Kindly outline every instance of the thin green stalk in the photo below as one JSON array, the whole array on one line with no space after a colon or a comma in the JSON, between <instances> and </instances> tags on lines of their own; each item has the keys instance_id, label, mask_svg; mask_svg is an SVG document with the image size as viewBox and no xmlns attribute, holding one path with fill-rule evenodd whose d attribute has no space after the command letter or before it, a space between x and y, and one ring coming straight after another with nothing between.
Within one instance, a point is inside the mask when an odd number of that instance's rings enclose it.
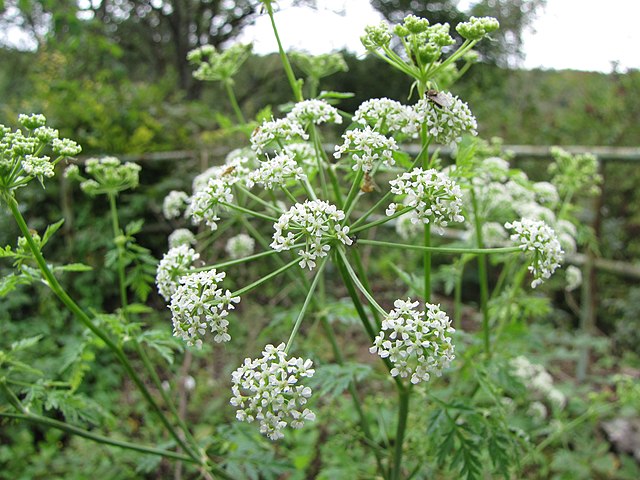
<instances>
[{"instance_id":1,"label":"thin green stalk","mask_svg":"<svg viewBox=\"0 0 640 480\"><path fill-rule=\"evenodd\" d=\"M364 239L358 239L357 244L364 244L382 246L412 250L426 251L451 254L468 254L485 255L497 253L505 253L520 252L521 248L516 246L512 247L478 248L437 247L428 247L417 245L413 245L391 242L380 241Z\"/></svg>"},{"instance_id":2,"label":"thin green stalk","mask_svg":"<svg viewBox=\"0 0 640 480\"><path fill-rule=\"evenodd\" d=\"M400 480L402 471L402 458L403 454L404 438L406 430L410 403L411 387L407 388L398 386L398 398L399 402L398 419L395 442L393 469L391 478L394 480Z\"/></svg>"},{"instance_id":3,"label":"thin green stalk","mask_svg":"<svg viewBox=\"0 0 640 480\"><path fill-rule=\"evenodd\" d=\"M486 256L480 255L478 258L478 277L480 288L480 302L483 319L482 320L483 339L486 358L491 358L490 330L488 305L489 291L488 284L487 261ZM475 194L475 190L471 187L470 191L471 195L477 246L480 250L484 247L483 242L482 228L477 199Z\"/></svg>"},{"instance_id":4,"label":"thin green stalk","mask_svg":"<svg viewBox=\"0 0 640 480\"><path fill-rule=\"evenodd\" d=\"M360 189L360 186L364 173L362 170L358 170L355 176L352 184L348 193L347 198L344 203L345 215L345 220L343 221L343 225L347 222L351 212L355 204L355 200L358 193Z\"/></svg>"},{"instance_id":5,"label":"thin green stalk","mask_svg":"<svg viewBox=\"0 0 640 480\"><path fill-rule=\"evenodd\" d=\"M384 216L377 220L361 226L353 228L350 228L350 233L356 233L359 231L366 230L374 227L388 222L393 219L405 214L409 210L404 209L394 213L393 215L389 216Z\"/></svg>"},{"instance_id":6,"label":"thin green stalk","mask_svg":"<svg viewBox=\"0 0 640 480\"><path fill-rule=\"evenodd\" d=\"M233 90L233 80L229 79L223 82L225 86L226 92L230 101L232 107L236 116L237 121L242 125L246 124L246 121L237 101L235 94Z\"/></svg>"},{"instance_id":7,"label":"thin green stalk","mask_svg":"<svg viewBox=\"0 0 640 480\"><path fill-rule=\"evenodd\" d=\"M325 173L325 169L323 164L324 152L320 143L319 136L316 129L314 124L312 122L310 129L310 135L316 154L316 159L318 171L318 176L320 177L321 189L324 199L329 199L329 194Z\"/></svg>"},{"instance_id":8,"label":"thin green stalk","mask_svg":"<svg viewBox=\"0 0 640 480\"><path fill-rule=\"evenodd\" d=\"M263 0L263 4L265 5L272 27L273 32L277 42L280 57L288 80L293 92L296 103L303 100L301 81L297 80L294 74L287 56L282 45L278 32L274 17L274 14L271 0Z\"/></svg>"},{"instance_id":9,"label":"thin green stalk","mask_svg":"<svg viewBox=\"0 0 640 480\"><path fill-rule=\"evenodd\" d=\"M278 215L282 214L282 210L278 207L264 200L258 196L254 194L240 183L236 183L234 186L243 192L246 196L262 205L271 210Z\"/></svg>"},{"instance_id":10,"label":"thin green stalk","mask_svg":"<svg viewBox=\"0 0 640 480\"><path fill-rule=\"evenodd\" d=\"M328 256L321 260L317 268L317 271L310 287L302 307L295 322L291 333L286 345L284 352L288 354L299 329L307 309L313 297L314 292L322 275L322 272L329 258Z\"/></svg>"},{"instance_id":11,"label":"thin green stalk","mask_svg":"<svg viewBox=\"0 0 640 480\"><path fill-rule=\"evenodd\" d=\"M329 165L327 169L328 175L334 192L334 196L337 208L338 208L344 211L344 204L340 187L333 165Z\"/></svg>"},{"instance_id":12,"label":"thin green stalk","mask_svg":"<svg viewBox=\"0 0 640 480\"><path fill-rule=\"evenodd\" d=\"M122 233L120 228L116 203L116 194L114 193L107 194L109 202L113 236L114 241L117 251L117 271L122 313L126 319L128 302L126 290L126 283L124 259L124 246L118 237L122 237Z\"/></svg>"},{"instance_id":13,"label":"thin green stalk","mask_svg":"<svg viewBox=\"0 0 640 480\"><path fill-rule=\"evenodd\" d=\"M231 295L233 296L241 296L247 293L256 288L267 281L273 278L297 264L300 260L296 258L287 264L280 268L272 272L258 280L238 290Z\"/></svg>"},{"instance_id":14,"label":"thin green stalk","mask_svg":"<svg viewBox=\"0 0 640 480\"><path fill-rule=\"evenodd\" d=\"M100 443L125 449L136 451L147 454L155 455L187 462L199 464L199 460L180 453L171 451L118 440L103 436L51 418L38 415L32 413L20 414L4 412L0 412L0 417L16 419L58 429L66 432L75 435Z\"/></svg>"},{"instance_id":15,"label":"thin green stalk","mask_svg":"<svg viewBox=\"0 0 640 480\"><path fill-rule=\"evenodd\" d=\"M423 296L425 303L430 303L431 299L431 272L432 268L431 261L431 251L425 249L423 252L423 271L424 277L423 292ZM431 246L431 224L429 223L424 225L424 229L423 244L426 248Z\"/></svg>"},{"instance_id":16,"label":"thin green stalk","mask_svg":"<svg viewBox=\"0 0 640 480\"><path fill-rule=\"evenodd\" d=\"M224 202L220 202L220 205L227 207L252 216L266 220L272 223L278 222L277 219L243 207L237 205Z\"/></svg>"},{"instance_id":17,"label":"thin green stalk","mask_svg":"<svg viewBox=\"0 0 640 480\"><path fill-rule=\"evenodd\" d=\"M16 221L20 230L25 238L37 264L50 288L62 302L86 328L103 341L108 348L112 351L125 370L127 374L134 382L144 398L175 441L193 458L196 463L201 463L198 455L194 453L178 434L174 427L168 420L122 350L101 328L95 325L89 317L73 300L67 293L54 276L33 239L16 201L12 196L5 196L6 202Z\"/></svg>"},{"instance_id":18,"label":"thin green stalk","mask_svg":"<svg viewBox=\"0 0 640 480\"><path fill-rule=\"evenodd\" d=\"M371 294L363 285L354 271L344 253L340 247L337 251L343 264L351 279L356 286L365 297L370 304L382 315L386 315L386 311L378 304Z\"/></svg>"},{"instance_id":19,"label":"thin green stalk","mask_svg":"<svg viewBox=\"0 0 640 480\"><path fill-rule=\"evenodd\" d=\"M393 195L392 191L388 191L385 195L380 198L374 205L357 219L351 226L351 230L352 230L362 223L380 207L383 203L387 203Z\"/></svg>"}]
</instances>

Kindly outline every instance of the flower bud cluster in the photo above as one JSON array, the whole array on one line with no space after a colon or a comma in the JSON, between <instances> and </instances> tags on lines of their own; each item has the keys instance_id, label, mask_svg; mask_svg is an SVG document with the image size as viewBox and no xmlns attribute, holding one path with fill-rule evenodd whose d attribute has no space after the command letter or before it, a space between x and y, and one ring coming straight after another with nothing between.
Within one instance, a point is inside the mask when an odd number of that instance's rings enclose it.
<instances>
[{"instance_id":1,"label":"flower bud cluster","mask_svg":"<svg viewBox=\"0 0 640 480\"><path fill-rule=\"evenodd\" d=\"M353 122L365 126L369 126L378 132L384 135L389 135L402 137L417 138L420 130L419 120L416 112L412 107L404 105L397 101L386 98L368 99L360 105L356 111L353 118Z\"/></svg>"},{"instance_id":2,"label":"flower bud cluster","mask_svg":"<svg viewBox=\"0 0 640 480\"><path fill-rule=\"evenodd\" d=\"M524 218L520 221L516 221L505 224L505 228L513 230L516 232L511 235L511 241L518 242L522 251L533 253L532 264L527 268L535 277L530 287L535 288L552 275L556 268L560 266L563 261L564 253L554 231L544 222Z\"/></svg>"},{"instance_id":3,"label":"flower bud cluster","mask_svg":"<svg viewBox=\"0 0 640 480\"><path fill-rule=\"evenodd\" d=\"M428 97L420 100L415 106L415 110L420 124L426 124L428 132L435 142L444 145L450 145L459 142L464 134L477 135L477 121L466 103L448 92L438 92L441 105L437 104Z\"/></svg>"},{"instance_id":4,"label":"flower bud cluster","mask_svg":"<svg viewBox=\"0 0 640 480\"><path fill-rule=\"evenodd\" d=\"M219 285L227 274L213 270L191 273L180 277L178 287L172 295L169 307L172 313L174 335L179 337L186 341L188 345L194 345L199 348L202 346L202 338L208 327L214 336L214 341L220 343L229 341L231 337L228 333L228 312L233 309L240 300L240 296L233 296L229 290L223 290Z\"/></svg>"},{"instance_id":5,"label":"flower bud cluster","mask_svg":"<svg viewBox=\"0 0 640 480\"><path fill-rule=\"evenodd\" d=\"M85 172L91 178L87 178L81 175L80 170L76 165L72 165L67 168L65 172L65 176L71 179L80 181L80 188L86 193L91 196L103 194L115 195L119 192L137 187L139 183L139 174L141 167L137 164L130 162L122 163L117 157L104 157L100 159L92 158L87 160L85 164Z\"/></svg>"},{"instance_id":6,"label":"flower bud cluster","mask_svg":"<svg viewBox=\"0 0 640 480\"><path fill-rule=\"evenodd\" d=\"M47 119L41 114L20 114L18 120L22 127L26 130L26 134L19 129L14 131L0 124L0 183L3 189L10 190L23 186L33 178L37 178L42 185L45 178L51 178L54 174L54 167L62 158L78 154L81 150L80 146L71 140L58 138L60 132L45 125ZM53 160L46 153L47 148L57 157Z\"/></svg>"},{"instance_id":7,"label":"flower bud cluster","mask_svg":"<svg viewBox=\"0 0 640 480\"><path fill-rule=\"evenodd\" d=\"M278 346L267 345L262 353L262 357L257 359L246 358L243 364L232 373L232 398L230 403L237 408L236 419L249 423L259 421L260 432L272 440L283 438L283 429L289 425L293 428L301 428L306 421L313 421L316 417L314 412L305 407L312 393L311 388L300 383L303 377L311 378L315 373L312 360L295 357L287 359L284 342Z\"/></svg>"},{"instance_id":8,"label":"flower bud cluster","mask_svg":"<svg viewBox=\"0 0 640 480\"><path fill-rule=\"evenodd\" d=\"M192 74L196 79L204 81L229 81L237 72L246 59L250 56L252 48L252 44L234 44L223 52L217 51L213 45L205 45L196 49L192 50L187 54L187 58L192 64L197 65L197 70Z\"/></svg>"},{"instance_id":9,"label":"flower bud cluster","mask_svg":"<svg viewBox=\"0 0 640 480\"><path fill-rule=\"evenodd\" d=\"M290 210L282 214L274 226L273 242L269 245L276 251L282 251L291 249L293 245L299 242L305 242L305 248L297 252L302 258L299 263L301 269L306 267L312 270L316 265L316 259L326 257L330 248L329 243L337 240L346 245L352 245L352 240L348 237L349 227L342 227L339 222L345 218L344 212L328 202L320 200L307 201L293 205Z\"/></svg>"},{"instance_id":10,"label":"flower bud cluster","mask_svg":"<svg viewBox=\"0 0 640 480\"><path fill-rule=\"evenodd\" d=\"M255 244L255 240L244 232L230 238L226 243L225 250L231 259L239 259L250 255L254 252Z\"/></svg>"},{"instance_id":11,"label":"flower bud cluster","mask_svg":"<svg viewBox=\"0 0 640 480\"><path fill-rule=\"evenodd\" d=\"M596 157L590 154L583 154L573 155L566 151L558 147L552 147L551 153L555 161L549 165L549 171L552 175L551 182L558 187L559 193L562 198L576 194L585 194L594 195L598 194L603 180L601 175L598 172L598 162Z\"/></svg>"},{"instance_id":12,"label":"flower bud cluster","mask_svg":"<svg viewBox=\"0 0 640 480\"><path fill-rule=\"evenodd\" d=\"M347 131L342 137L344 141L341 145L336 145L334 157L339 160L344 153L349 154L354 162L352 170L361 170L366 173L370 173L376 163L381 162L388 166L394 165L393 152L397 150L398 146L396 142L393 138L389 138L371 129L370 125L362 129L355 129Z\"/></svg>"},{"instance_id":13,"label":"flower bud cluster","mask_svg":"<svg viewBox=\"0 0 640 480\"><path fill-rule=\"evenodd\" d=\"M392 37L392 33L388 25L384 22L381 22L377 25L365 26L365 34L361 38L361 42L366 49L370 51L374 51L380 48L388 47Z\"/></svg>"},{"instance_id":14,"label":"flower bud cluster","mask_svg":"<svg viewBox=\"0 0 640 480\"><path fill-rule=\"evenodd\" d=\"M411 383L415 384L429 380L431 373L440 376L455 358L451 335L455 330L451 327L449 317L441 310L439 306L427 303L425 312L417 309L419 302L411 302L410 298L406 300L397 299L394 303L394 307L383 320L381 331L376 337L369 352L378 354L381 358L388 358L393 365L390 374L395 377L399 376L403 378L410 377Z\"/></svg>"},{"instance_id":15,"label":"flower bud cluster","mask_svg":"<svg viewBox=\"0 0 640 480\"><path fill-rule=\"evenodd\" d=\"M443 172L439 172L434 169L423 170L422 168L416 168L411 171L403 173L394 180L390 180L391 192L397 195L407 195L403 204L391 203L385 212L389 216L394 215L398 210L410 208L414 210L416 214L412 219L413 223L421 222L425 224L431 223L437 228L446 227L449 222L463 222L465 218L461 215L462 207L462 193L460 187Z\"/></svg>"},{"instance_id":16,"label":"flower bud cluster","mask_svg":"<svg viewBox=\"0 0 640 480\"><path fill-rule=\"evenodd\" d=\"M464 38L468 40L479 40L489 33L497 30L500 26L498 20L492 17L474 17L472 16L468 22L461 22L456 27L457 32Z\"/></svg>"}]
</instances>

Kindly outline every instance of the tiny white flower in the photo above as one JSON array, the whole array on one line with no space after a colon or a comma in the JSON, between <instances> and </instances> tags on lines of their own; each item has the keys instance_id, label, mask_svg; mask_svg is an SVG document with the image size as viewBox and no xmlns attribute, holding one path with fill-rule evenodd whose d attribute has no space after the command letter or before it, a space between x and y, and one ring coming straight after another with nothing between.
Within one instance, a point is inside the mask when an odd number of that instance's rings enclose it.
<instances>
[{"instance_id":1,"label":"tiny white flower","mask_svg":"<svg viewBox=\"0 0 640 480\"><path fill-rule=\"evenodd\" d=\"M162 208L163 214L166 219L171 219L180 217L188 205L189 197L186 192L173 190L164 198Z\"/></svg>"},{"instance_id":2,"label":"tiny white flower","mask_svg":"<svg viewBox=\"0 0 640 480\"><path fill-rule=\"evenodd\" d=\"M393 138L389 138L373 130L369 125L362 129L356 129L347 131L342 137L344 141L341 145L336 145L334 155L335 159L340 159L345 154L350 155L354 163L352 167L353 170L361 170L366 173L370 172L377 163L381 162L388 166L394 165L393 152L398 149L397 143Z\"/></svg>"},{"instance_id":3,"label":"tiny white flower","mask_svg":"<svg viewBox=\"0 0 640 480\"><path fill-rule=\"evenodd\" d=\"M307 140L309 137L300 124L292 118L282 118L276 120L266 121L253 132L250 139L252 150L257 153L263 153L269 147L275 145L282 147L281 143L287 143L296 140L302 139Z\"/></svg>"},{"instance_id":4,"label":"tiny white flower","mask_svg":"<svg viewBox=\"0 0 640 480\"><path fill-rule=\"evenodd\" d=\"M189 229L181 228L177 229L170 234L168 238L169 247L173 248L177 247L181 245L185 245L189 246L194 245L197 243L195 236Z\"/></svg>"},{"instance_id":5,"label":"tiny white flower","mask_svg":"<svg viewBox=\"0 0 640 480\"><path fill-rule=\"evenodd\" d=\"M311 99L296 103L291 111L286 117L301 125L305 125L310 123L319 124L329 122L340 124L342 123L342 118L337 109L325 101L317 99Z\"/></svg>"},{"instance_id":6,"label":"tiny white flower","mask_svg":"<svg viewBox=\"0 0 640 480\"><path fill-rule=\"evenodd\" d=\"M177 288L179 278L183 275L187 274L189 270L193 268L193 263L199 259L200 255L187 245L182 245L172 248L166 253L160 261L157 268L156 281L159 293L168 302Z\"/></svg>"},{"instance_id":7,"label":"tiny white flower","mask_svg":"<svg viewBox=\"0 0 640 480\"><path fill-rule=\"evenodd\" d=\"M462 101L448 92L440 92L440 95L444 96L449 106L444 107L437 105L428 98L421 99L414 107L416 113L419 119L420 124L426 124L428 133L434 140L437 144L450 145L460 141L464 133L468 133L472 135L477 135L477 122L466 103Z\"/></svg>"}]
</instances>

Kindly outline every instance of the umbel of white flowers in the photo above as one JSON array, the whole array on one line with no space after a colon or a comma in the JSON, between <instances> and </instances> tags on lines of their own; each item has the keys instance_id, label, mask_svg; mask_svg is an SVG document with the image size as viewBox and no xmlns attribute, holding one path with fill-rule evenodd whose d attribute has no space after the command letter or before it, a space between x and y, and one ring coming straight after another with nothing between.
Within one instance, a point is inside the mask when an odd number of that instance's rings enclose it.
<instances>
[{"instance_id":1,"label":"umbel of white flowers","mask_svg":"<svg viewBox=\"0 0 640 480\"><path fill-rule=\"evenodd\" d=\"M427 303L424 311L418 310L419 302L412 302L410 298L406 300L398 299L393 303L395 308L386 315L382 322L381 330L375 339L373 345L370 349L370 353L376 353L382 358L388 358L393 365L391 376L410 377L411 383L415 384L429 380L431 373L440 376L443 370L447 368L455 357L454 352L454 346L451 342L451 335L455 330L451 327L449 317L436 305Z\"/></svg>"},{"instance_id":2,"label":"umbel of white flowers","mask_svg":"<svg viewBox=\"0 0 640 480\"><path fill-rule=\"evenodd\" d=\"M232 373L232 390L233 396L230 403L237 408L236 419L246 422L259 421L260 431L274 441L284 437L282 430L288 425L294 428L301 428L305 422L315 420L315 414L305 406L312 393L311 388L300 383L303 377L312 377L315 372L312 368L313 364L311 360L293 357L288 359L284 350L286 345L282 343L276 347L270 344L266 346L261 358L255 359L246 358L244 364Z\"/></svg>"}]
</instances>

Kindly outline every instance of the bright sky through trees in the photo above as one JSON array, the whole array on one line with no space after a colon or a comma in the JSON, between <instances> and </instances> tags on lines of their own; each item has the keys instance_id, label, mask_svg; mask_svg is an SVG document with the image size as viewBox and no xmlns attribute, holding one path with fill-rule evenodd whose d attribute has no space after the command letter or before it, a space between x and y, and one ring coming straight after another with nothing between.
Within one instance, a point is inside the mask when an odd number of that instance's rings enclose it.
<instances>
[{"instance_id":1,"label":"bright sky through trees","mask_svg":"<svg viewBox=\"0 0 640 480\"><path fill-rule=\"evenodd\" d=\"M547 0L547 5L533 22L533 30L525 32L525 59L522 64L523 68L571 69L610 72L613 62L617 62L620 69L640 68L640 55L636 52L640 41L640 31L635 24L640 16L640 0ZM359 39L366 25L378 23L382 17L370 5L368 0L318 0L318 9L314 10L307 7L291 7L286 0L280 0L280 10L276 17L285 48L303 49L313 53L321 53L346 48L357 53L365 53ZM241 36L244 41L254 41L254 50L258 53L268 53L276 50L276 43L272 36L268 19L263 16Z\"/></svg>"}]
</instances>

